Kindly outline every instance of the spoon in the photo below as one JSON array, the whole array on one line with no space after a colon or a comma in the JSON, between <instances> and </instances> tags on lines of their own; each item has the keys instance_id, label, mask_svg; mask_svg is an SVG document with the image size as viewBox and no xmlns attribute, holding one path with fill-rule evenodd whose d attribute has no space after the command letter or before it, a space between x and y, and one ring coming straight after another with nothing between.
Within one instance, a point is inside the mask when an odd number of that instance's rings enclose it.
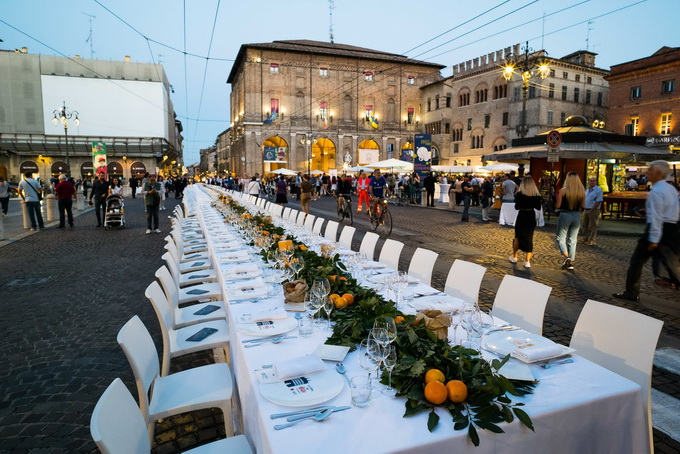
<instances>
[{"instance_id":1,"label":"spoon","mask_svg":"<svg viewBox=\"0 0 680 454\"><path fill-rule=\"evenodd\" d=\"M348 384L351 388L352 385L349 379L346 374L346 369L343 363L341 362L340 362L336 364L336 371L343 376L348 383Z\"/></svg>"},{"instance_id":2,"label":"spoon","mask_svg":"<svg viewBox=\"0 0 680 454\"><path fill-rule=\"evenodd\" d=\"M545 369L549 369L553 365L565 364L569 363L573 363L573 359L563 359L565 360L553 361L551 360L540 366L544 368Z\"/></svg>"},{"instance_id":3,"label":"spoon","mask_svg":"<svg viewBox=\"0 0 680 454\"><path fill-rule=\"evenodd\" d=\"M322 422L332 414L334 410L332 409L328 409L310 416L306 418L304 418L291 422L284 424L275 425L274 428L276 430L280 430L289 427L293 426L299 422L309 420L313 420L317 422Z\"/></svg>"},{"instance_id":4,"label":"spoon","mask_svg":"<svg viewBox=\"0 0 680 454\"><path fill-rule=\"evenodd\" d=\"M264 339L263 341L246 345L245 344L245 348L249 348L258 346L263 344L267 342L271 342L272 344L276 344L280 343L287 338L289 337L285 335L281 336L272 338Z\"/></svg>"}]
</instances>

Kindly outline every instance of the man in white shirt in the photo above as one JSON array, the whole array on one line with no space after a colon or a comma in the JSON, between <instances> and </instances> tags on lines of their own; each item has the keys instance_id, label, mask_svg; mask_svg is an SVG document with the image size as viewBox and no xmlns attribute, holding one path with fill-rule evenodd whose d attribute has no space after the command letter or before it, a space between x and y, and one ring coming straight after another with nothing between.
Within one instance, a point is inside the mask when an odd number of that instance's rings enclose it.
<instances>
[{"instance_id":1,"label":"man in white shirt","mask_svg":"<svg viewBox=\"0 0 680 454\"><path fill-rule=\"evenodd\" d=\"M583 233L584 243L591 246L595 245L597 230L601 208L603 201L603 192L601 188L597 186L597 177L590 177L588 181L588 188L586 189L585 210L583 214Z\"/></svg>"},{"instance_id":2,"label":"man in white shirt","mask_svg":"<svg viewBox=\"0 0 680 454\"><path fill-rule=\"evenodd\" d=\"M260 184L255 176L254 175L248 185L248 189L247 190L249 195L252 195L258 198L261 190L261 188Z\"/></svg>"},{"instance_id":3,"label":"man in white shirt","mask_svg":"<svg viewBox=\"0 0 680 454\"><path fill-rule=\"evenodd\" d=\"M670 171L667 161L652 161L647 171L648 181L653 185L645 203L647 227L632 255L626 279L626 290L621 293L614 293L614 297L629 301L639 301L640 283L643 267L652 255L656 255L665 266L669 274L670 282L675 284L677 289L680 285L680 245L678 239L678 223L680 216L680 206L677 190L665 180Z\"/></svg>"},{"instance_id":4,"label":"man in white shirt","mask_svg":"<svg viewBox=\"0 0 680 454\"><path fill-rule=\"evenodd\" d=\"M32 172L25 172L25 178L18 184L19 193L27 208L31 225L31 231L36 231L38 227L41 230L46 230L41 212L40 202L43 189L38 181L32 178Z\"/></svg>"},{"instance_id":5,"label":"man in white shirt","mask_svg":"<svg viewBox=\"0 0 680 454\"><path fill-rule=\"evenodd\" d=\"M510 203L510 202L514 203L514 195L517 189L517 185L512 179L510 174L506 174L505 179L501 185L503 190L502 201L504 203Z\"/></svg>"},{"instance_id":6,"label":"man in white shirt","mask_svg":"<svg viewBox=\"0 0 680 454\"><path fill-rule=\"evenodd\" d=\"M632 177L629 177L628 181L625 184L625 188L632 191L637 189L638 188L638 184L636 180Z\"/></svg>"}]
</instances>

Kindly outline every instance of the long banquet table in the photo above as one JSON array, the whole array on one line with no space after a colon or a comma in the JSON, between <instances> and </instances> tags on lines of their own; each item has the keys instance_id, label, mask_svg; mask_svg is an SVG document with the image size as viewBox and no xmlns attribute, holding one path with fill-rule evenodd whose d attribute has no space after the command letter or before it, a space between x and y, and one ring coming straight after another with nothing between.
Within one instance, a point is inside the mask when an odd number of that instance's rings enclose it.
<instances>
[{"instance_id":1,"label":"long banquet table","mask_svg":"<svg viewBox=\"0 0 680 454\"><path fill-rule=\"evenodd\" d=\"M530 365L533 374L539 381L533 393L521 398L513 397L513 402L525 402L524 410L532 417L535 433L516 421L510 424L501 424L505 434L496 434L479 429L480 447L474 447L468 438L466 430L454 431L450 415L441 408L436 409L441 419L439 425L431 434L427 428L427 412L403 419L405 399L382 396L375 398L367 408L355 408L334 414L325 422L306 421L284 430L274 430L273 426L286 420L270 420L270 414L298 410L274 404L262 396L254 371L266 365L311 353L326 340L329 331L315 332L309 339L298 336L297 329L289 334L299 337L276 344L266 343L255 348L245 348L242 341L251 338L235 329L241 315L283 305L282 295L256 303L228 304L231 362L243 419L243 430L254 449L259 453L422 453L466 452L473 453L641 453L649 451L641 387L636 384L575 354L573 363L545 369ZM198 214L212 252L219 246L220 239L234 228L224 223L219 213L209 205L214 196L196 188L196 200L199 205ZM214 252L211 258L223 285L225 302L229 303L226 278L230 265L221 263ZM343 361L350 377L366 373L358 365L355 355L351 352ZM342 406L350 404L350 391L345 384L343 391L326 404ZM235 199L244 206L252 208L250 203L235 193ZM328 367L334 367L336 363L327 362Z\"/></svg>"}]
</instances>

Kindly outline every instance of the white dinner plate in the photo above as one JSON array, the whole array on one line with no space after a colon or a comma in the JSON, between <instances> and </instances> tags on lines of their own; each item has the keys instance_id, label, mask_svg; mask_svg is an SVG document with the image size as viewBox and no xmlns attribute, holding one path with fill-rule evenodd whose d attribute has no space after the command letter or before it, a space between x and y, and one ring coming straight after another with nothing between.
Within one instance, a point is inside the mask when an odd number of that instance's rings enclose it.
<instances>
[{"instance_id":1,"label":"white dinner plate","mask_svg":"<svg viewBox=\"0 0 680 454\"><path fill-rule=\"evenodd\" d=\"M259 337L274 336L290 332L298 327L298 322L295 318L289 318L266 321L247 323L241 323L237 324L237 330L242 333L247 335Z\"/></svg>"},{"instance_id":2,"label":"white dinner plate","mask_svg":"<svg viewBox=\"0 0 680 454\"><path fill-rule=\"evenodd\" d=\"M320 373L274 383L260 384L260 391L265 398L273 403L283 406L292 407L301 407L317 405L328 401L332 399L342 392L345 382L341 375L337 373L333 367Z\"/></svg>"},{"instance_id":3,"label":"white dinner plate","mask_svg":"<svg viewBox=\"0 0 680 454\"><path fill-rule=\"evenodd\" d=\"M370 281L377 284L384 284L385 281L388 277L393 275L393 273L384 273L379 275L371 276L371 277L367 279ZM408 279L408 284L411 285L415 285L421 282L410 276L409 276Z\"/></svg>"},{"instance_id":4,"label":"white dinner plate","mask_svg":"<svg viewBox=\"0 0 680 454\"><path fill-rule=\"evenodd\" d=\"M443 312L449 312L455 309L461 309L465 302L462 299L446 295L433 295L427 296L417 297L410 301L409 305L418 311L430 309L439 310Z\"/></svg>"},{"instance_id":5,"label":"white dinner plate","mask_svg":"<svg viewBox=\"0 0 680 454\"><path fill-rule=\"evenodd\" d=\"M539 335L529 333L523 330L518 330L514 331L499 331L493 332L483 337L483 348L503 356L509 354L521 361L528 363L539 362L563 356L575 352L575 349L557 344L550 340ZM516 355L517 349L531 345L542 348L561 347L561 352L532 361L526 361Z\"/></svg>"},{"instance_id":6,"label":"white dinner plate","mask_svg":"<svg viewBox=\"0 0 680 454\"><path fill-rule=\"evenodd\" d=\"M257 269L255 270L243 270L227 273L226 272L225 277L229 280L240 280L253 279L258 277L262 275L262 270Z\"/></svg>"},{"instance_id":7,"label":"white dinner plate","mask_svg":"<svg viewBox=\"0 0 680 454\"><path fill-rule=\"evenodd\" d=\"M260 298L265 296L272 291L272 285L257 284L253 284L253 286L248 286L246 285L235 288L231 288L227 289L228 299L232 300L236 300L254 298Z\"/></svg>"}]
</instances>

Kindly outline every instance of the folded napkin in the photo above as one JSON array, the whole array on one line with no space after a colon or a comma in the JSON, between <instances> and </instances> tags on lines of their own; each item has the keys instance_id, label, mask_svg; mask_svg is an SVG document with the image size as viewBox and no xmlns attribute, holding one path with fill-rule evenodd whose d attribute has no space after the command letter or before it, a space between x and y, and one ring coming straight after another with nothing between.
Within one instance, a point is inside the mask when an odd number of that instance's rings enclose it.
<instances>
[{"instance_id":1,"label":"folded napkin","mask_svg":"<svg viewBox=\"0 0 680 454\"><path fill-rule=\"evenodd\" d=\"M238 290L246 288L261 288L266 286L264 282L260 277L255 279L247 280L234 284L227 286L227 290Z\"/></svg>"},{"instance_id":2,"label":"folded napkin","mask_svg":"<svg viewBox=\"0 0 680 454\"><path fill-rule=\"evenodd\" d=\"M287 312L282 308L277 306L273 308L255 313L251 315L252 322L268 321L275 320L279 320L288 318Z\"/></svg>"},{"instance_id":3,"label":"folded napkin","mask_svg":"<svg viewBox=\"0 0 680 454\"><path fill-rule=\"evenodd\" d=\"M537 346L529 342L517 346L511 355L525 362L532 362L539 361L555 357L563 353L564 349L561 345L556 344L549 346Z\"/></svg>"},{"instance_id":4,"label":"folded napkin","mask_svg":"<svg viewBox=\"0 0 680 454\"><path fill-rule=\"evenodd\" d=\"M274 367L276 371L277 376L280 380L284 380L313 374L325 370L326 366L320 358L315 354L310 354L308 355L274 363Z\"/></svg>"},{"instance_id":5,"label":"folded napkin","mask_svg":"<svg viewBox=\"0 0 680 454\"><path fill-rule=\"evenodd\" d=\"M245 264L242 264L231 267L227 272L227 274L232 275L236 274L245 273L255 272L259 270L259 269L255 263L249 263Z\"/></svg>"}]
</instances>

